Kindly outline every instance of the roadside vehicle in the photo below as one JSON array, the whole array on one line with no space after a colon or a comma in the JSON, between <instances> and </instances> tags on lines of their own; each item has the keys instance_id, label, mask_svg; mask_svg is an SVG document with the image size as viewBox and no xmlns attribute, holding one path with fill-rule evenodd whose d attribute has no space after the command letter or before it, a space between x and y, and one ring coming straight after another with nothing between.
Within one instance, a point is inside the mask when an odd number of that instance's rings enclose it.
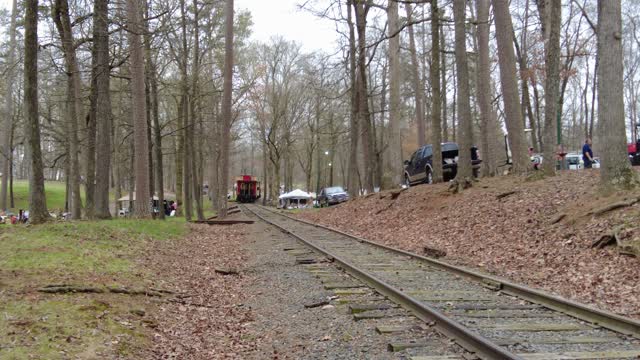
<instances>
[{"instance_id":1,"label":"roadside vehicle","mask_svg":"<svg viewBox=\"0 0 640 360\"><path fill-rule=\"evenodd\" d=\"M409 160L405 160L404 179L406 186L421 182L429 184L433 183L433 152L432 145L425 145L414 152ZM458 144L451 142L441 143L443 164L443 180L448 181L454 179L457 173L457 166L459 151ZM470 150L474 177L478 176L481 162L480 155L477 147L473 146Z\"/></svg>"},{"instance_id":2,"label":"roadside vehicle","mask_svg":"<svg viewBox=\"0 0 640 360\"><path fill-rule=\"evenodd\" d=\"M348 193L340 186L332 186L334 187L323 188L318 195L317 201L320 207L333 205L348 201L349 197Z\"/></svg>"},{"instance_id":3,"label":"roadside vehicle","mask_svg":"<svg viewBox=\"0 0 640 360\"><path fill-rule=\"evenodd\" d=\"M584 167L584 163L582 159L582 155L577 153L570 153L566 155L565 160L569 170L578 170L583 168Z\"/></svg>"}]
</instances>

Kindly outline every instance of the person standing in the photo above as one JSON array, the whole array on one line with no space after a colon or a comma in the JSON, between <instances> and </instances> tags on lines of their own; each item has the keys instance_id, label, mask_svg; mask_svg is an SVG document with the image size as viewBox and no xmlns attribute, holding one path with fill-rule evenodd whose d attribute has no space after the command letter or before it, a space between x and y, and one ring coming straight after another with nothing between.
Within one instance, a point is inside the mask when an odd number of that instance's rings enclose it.
<instances>
[{"instance_id":1,"label":"person standing","mask_svg":"<svg viewBox=\"0 0 640 360\"><path fill-rule=\"evenodd\" d=\"M582 151L584 166L585 169L589 169L592 168L593 160L593 153L591 147L591 140L590 138L586 138L585 143L583 146Z\"/></svg>"}]
</instances>

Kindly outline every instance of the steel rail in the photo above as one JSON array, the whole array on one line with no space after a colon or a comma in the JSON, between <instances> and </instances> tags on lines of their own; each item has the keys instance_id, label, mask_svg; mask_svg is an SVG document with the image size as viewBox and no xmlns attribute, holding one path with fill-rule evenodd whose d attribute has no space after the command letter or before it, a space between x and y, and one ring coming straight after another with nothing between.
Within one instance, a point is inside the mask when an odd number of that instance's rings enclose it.
<instances>
[{"instance_id":1,"label":"steel rail","mask_svg":"<svg viewBox=\"0 0 640 360\"><path fill-rule=\"evenodd\" d=\"M377 243L327 226L292 217L262 206L265 210L302 223L334 232L361 242L365 243L399 254L418 259L433 267L454 273L477 282L488 284L506 293L579 319L627 335L640 339L640 321L629 318L604 310L598 309L536 289L516 284L505 279L456 266L437 260L429 258L403 250Z\"/></svg>"},{"instance_id":2,"label":"steel rail","mask_svg":"<svg viewBox=\"0 0 640 360\"><path fill-rule=\"evenodd\" d=\"M449 318L437 310L406 294L400 290L371 274L359 268L335 254L318 246L312 242L276 223L267 219L247 206L242 206L247 210L263 221L294 237L339 264L349 273L382 294L411 312L422 321L435 323L435 328L449 338L455 339L458 344L467 350L474 353L482 359L495 360L522 360L523 358L513 353L476 333L454 320ZM261 207L274 214L282 216L290 220L298 220L278 213L265 208Z\"/></svg>"}]
</instances>

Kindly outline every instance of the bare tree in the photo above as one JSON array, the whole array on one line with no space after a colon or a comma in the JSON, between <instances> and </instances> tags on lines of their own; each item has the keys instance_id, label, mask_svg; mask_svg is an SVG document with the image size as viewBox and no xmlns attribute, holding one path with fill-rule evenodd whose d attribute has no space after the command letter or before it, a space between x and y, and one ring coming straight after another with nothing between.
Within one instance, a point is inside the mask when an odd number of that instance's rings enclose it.
<instances>
[{"instance_id":1,"label":"bare tree","mask_svg":"<svg viewBox=\"0 0 640 360\"><path fill-rule=\"evenodd\" d=\"M560 60L560 42L561 10L562 12L561 0L549 0L547 4L543 8L546 13L547 24L543 27L546 38L545 51L545 68L546 72L545 89L545 117L543 137L544 156L543 167L545 174L554 175L556 166L555 157L556 147L558 140L556 133L557 118L558 114L559 94L560 70L559 66Z\"/></svg>"},{"instance_id":2,"label":"bare tree","mask_svg":"<svg viewBox=\"0 0 640 360\"><path fill-rule=\"evenodd\" d=\"M27 135L30 154L30 165L31 175L29 179L29 191L30 223L37 224L45 222L49 217L46 202L41 144L38 104L38 66L37 62L38 48L38 0L25 0L24 72L24 97L26 125L25 134Z\"/></svg>"},{"instance_id":3,"label":"bare tree","mask_svg":"<svg viewBox=\"0 0 640 360\"><path fill-rule=\"evenodd\" d=\"M398 3L395 1L389 1L387 12L388 16L389 28L388 32L390 37L389 42L388 54L389 60L389 93L390 98L389 105L389 131L387 132L388 140L388 161L392 178L392 186L397 186L402 183L403 171L402 144L400 130L401 121L400 96L400 45Z\"/></svg>"},{"instance_id":4,"label":"bare tree","mask_svg":"<svg viewBox=\"0 0 640 360\"><path fill-rule=\"evenodd\" d=\"M624 113L622 31L621 22L621 0L598 0L598 59L599 63L598 72L598 99L598 128L602 144L606 144L602 150L601 182L604 187L630 188L638 185L638 177L636 172L632 170L630 163L627 157Z\"/></svg>"},{"instance_id":5,"label":"bare tree","mask_svg":"<svg viewBox=\"0 0 640 360\"><path fill-rule=\"evenodd\" d=\"M372 0L367 0L363 1L357 1L353 4L356 21L356 28L358 36L357 49L358 47L357 68L356 90L357 95L359 123L361 128L364 172L364 189L368 193L372 193L374 186L373 181L374 169L374 141L368 99L367 66L367 47L366 40L367 16L372 6Z\"/></svg>"},{"instance_id":6,"label":"bare tree","mask_svg":"<svg viewBox=\"0 0 640 360\"><path fill-rule=\"evenodd\" d=\"M55 0L54 6L52 10L55 23L61 39L63 51L65 57L66 71L68 78L68 101L67 106L68 116L67 120L68 126L69 151L70 171L68 175L70 179L71 201L71 217L74 219L80 219L82 206L80 194L80 176L78 155L79 151L78 128L79 119L83 118L82 91L81 81L72 32L71 22L69 14L69 8L67 0Z\"/></svg>"},{"instance_id":7,"label":"bare tree","mask_svg":"<svg viewBox=\"0 0 640 360\"><path fill-rule=\"evenodd\" d=\"M16 49L17 48L16 37L17 0L13 0L12 4L11 21L9 31L9 44L7 64L8 68L5 76L7 93L5 100L6 101L4 118L2 124L1 152L2 162L2 179L0 193L0 210L6 211L8 207L7 199L9 178L11 177L12 148L13 108L13 98L15 75Z\"/></svg>"},{"instance_id":8,"label":"bare tree","mask_svg":"<svg viewBox=\"0 0 640 360\"><path fill-rule=\"evenodd\" d=\"M495 120L490 98L491 88L489 42L490 27L489 18L489 0L476 0L477 24L478 62L477 73L477 83L476 88L478 105L480 112L481 121L480 122L481 152L483 156L483 174L486 176L494 176L496 171L495 166L495 156L492 144L494 138L490 135L495 133Z\"/></svg>"},{"instance_id":9,"label":"bare tree","mask_svg":"<svg viewBox=\"0 0 640 360\"><path fill-rule=\"evenodd\" d=\"M151 214L151 202L149 186L149 162L148 158L149 148L147 129L145 89L144 50L140 36L143 32L142 19L143 8L138 0L127 0L127 24L129 34L131 85L133 125L134 129L134 147L135 157L134 161L135 187L136 192L134 213L137 218L149 218Z\"/></svg>"},{"instance_id":10,"label":"bare tree","mask_svg":"<svg viewBox=\"0 0 640 360\"><path fill-rule=\"evenodd\" d=\"M108 0L95 0L93 18L93 59L93 86L95 90L95 119L97 131L96 164L96 176L94 217L101 219L107 219L111 217L109 209L109 192L111 161L111 122L112 118L110 88L109 39L108 27L109 23L108 14Z\"/></svg>"},{"instance_id":11,"label":"bare tree","mask_svg":"<svg viewBox=\"0 0 640 360\"><path fill-rule=\"evenodd\" d=\"M227 201L226 194L228 190L229 176L229 161L232 108L232 95L233 63L234 59L233 50L233 39L234 33L233 29L234 11L234 0L226 0L225 11L225 52L223 89L222 112L221 147L221 169L220 200L218 212L218 216L223 217L227 216Z\"/></svg>"},{"instance_id":12,"label":"bare tree","mask_svg":"<svg viewBox=\"0 0 640 360\"><path fill-rule=\"evenodd\" d=\"M446 116L443 117L441 107L443 100L441 95L440 66L440 12L437 0L431 0L431 36L432 42L430 72L430 77L432 92L432 109L431 113L432 129L431 133L432 137L433 158L432 162L433 166L433 182L435 183L443 181L442 154L441 146L442 140L442 123L446 121Z\"/></svg>"},{"instance_id":13,"label":"bare tree","mask_svg":"<svg viewBox=\"0 0 640 360\"><path fill-rule=\"evenodd\" d=\"M349 61L348 68L351 91L350 92L350 122L349 133L350 147L349 154L347 187L351 197L359 197L360 191L358 165L358 157L357 155L360 123L359 118L359 103L356 89L357 85L356 48L355 25L353 21L352 8L352 2L355 0L346 0L347 10L347 22L349 30L349 53L348 57Z\"/></svg>"},{"instance_id":14,"label":"bare tree","mask_svg":"<svg viewBox=\"0 0 640 360\"><path fill-rule=\"evenodd\" d=\"M527 172L529 168L529 162L524 134L524 127L519 97L516 69L515 55L512 41L513 35L513 29L508 0L492 0L493 9L495 17L496 35L498 50L501 83L507 129L509 134L509 142L512 155L513 167L513 172L517 174L522 174Z\"/></svg>"},{"instance_id":15,"label":"bare tree","mask_svg":"<svg viewBox=\"0 0 640 360\"><path fill-rule=\"evenodd\" d=\"M456 65L458 77L457 85L458 85L457 99L459 122L459 159L457 167L457 174L456 178L461 180L459 182L463 188L471 184L470 180L473 176L472 172L471 155L470 151L472 144L472 127L470 103L469 75L468 68L466 46L466 11L465 0L454 0L455 44L455 51Z\"/></svg>"},{"instance_id":16,"label":"bare tree","mask_svg":"<svg viewBox=\"0 0 640 360\"><path fill-rule=\"evenodd\" d=\"M425 145L426 141L425 136L426 128L425 123L424 104L423 106L424 91L421 86L419 70L420 65L418 59L416 48L412 14L412 8L410 3L405 3L408 24L409 44L409 49L411 61L411 66L412 82L416 108L415 112L417 127L417 141L419 146Z\"/></svg>"}]
</instances>

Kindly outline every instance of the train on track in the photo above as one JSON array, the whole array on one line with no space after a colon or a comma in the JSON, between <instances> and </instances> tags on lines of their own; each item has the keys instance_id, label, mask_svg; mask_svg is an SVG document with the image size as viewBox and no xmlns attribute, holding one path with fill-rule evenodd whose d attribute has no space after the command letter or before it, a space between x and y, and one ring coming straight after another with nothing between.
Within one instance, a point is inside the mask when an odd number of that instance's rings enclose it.
<instances>
[{"instance_id":1,"label":"train on track","mask_svg":"<svg viewBox=\"0 0 640 360\"><path fill-rule=\"evenodd\" d=\"M236 177L235 181L236 193L236 201L243 203L252 203L261 197L261 190L260 183L255 176L247 175L243 175Z\"/></svg>"}]
</instances>

